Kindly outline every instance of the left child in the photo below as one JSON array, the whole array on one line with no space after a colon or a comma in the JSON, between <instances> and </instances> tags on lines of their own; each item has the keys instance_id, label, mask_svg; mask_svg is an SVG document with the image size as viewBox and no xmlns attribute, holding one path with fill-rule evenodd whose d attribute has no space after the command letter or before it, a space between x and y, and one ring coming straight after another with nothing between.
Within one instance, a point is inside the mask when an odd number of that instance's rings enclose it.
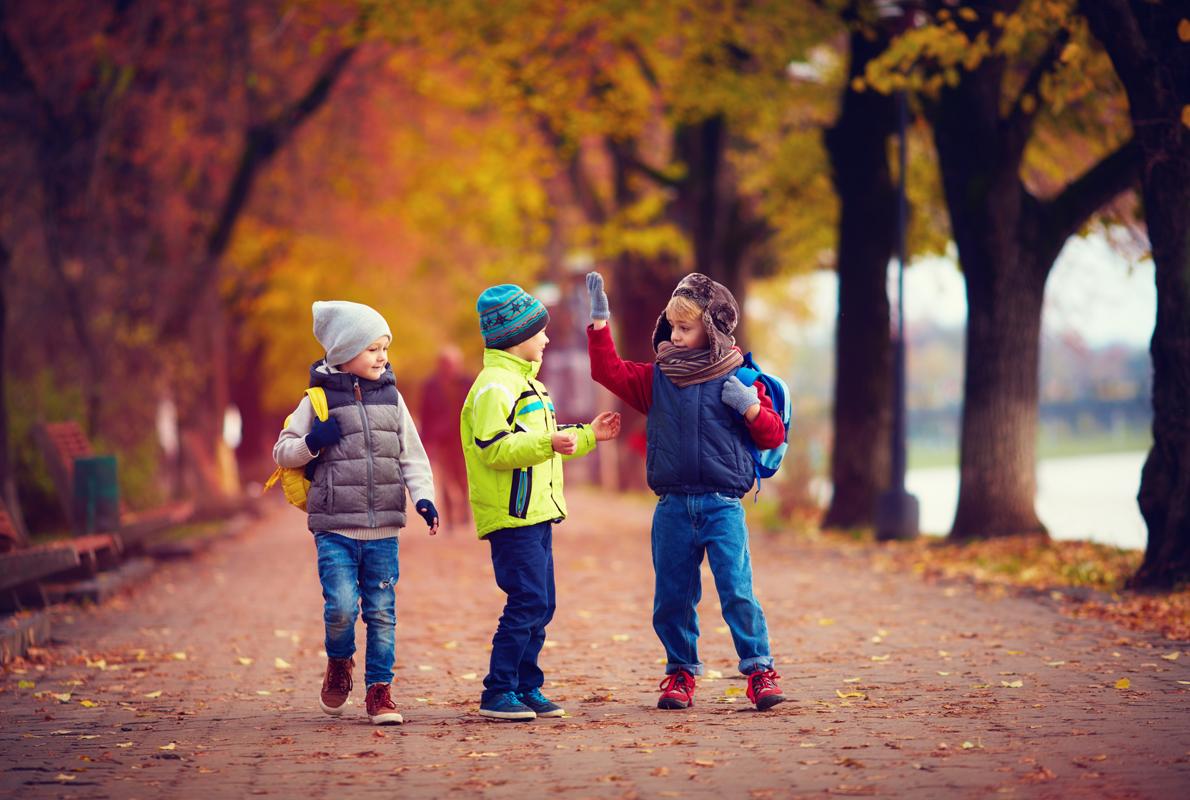
<instances>
[{"instance_id":1,"label":"left child","mask_svg":"<svg viewBox=\"0 0 1190 800\"><path fill-rule=\"evenodd\" d=\"M353 684L356 615L361 609L366 628L365 682L367 715L373 724L400 724L403 719L391 697L395 643L395 587L398 577L398 533L406 523L406 492L415 500L414 507L434 535L439 528L430 464L387 359L392 334L383 316L367 305L346 301L317 301L313 303L313 331L326 356L309 367L310 386L324 389L330 418L319 421L308 396L304 396L274 445L273 458L280 467L305 467L310 484L307 502L308 526L313 535L324 602L325 648L328 660L318 704L325 713L336 716L344 712Z\"/></svg>"}]
</instances>

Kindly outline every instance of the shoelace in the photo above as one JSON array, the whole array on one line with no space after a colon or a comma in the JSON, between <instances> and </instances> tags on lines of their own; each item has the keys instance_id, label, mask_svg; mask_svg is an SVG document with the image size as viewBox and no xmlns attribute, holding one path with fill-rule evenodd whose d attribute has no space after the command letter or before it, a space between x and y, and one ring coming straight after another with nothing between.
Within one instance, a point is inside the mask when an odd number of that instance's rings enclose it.
<instances>
[{"instance_id":1,"label":"shoelace","mask_svg":"<svg viewBox=\"0 0 1190 800\"><path fill-rule=\"evenodd\" d=\"M505 704L512 705L524 705L514 691L508 691L501 696L501 698Z\"/></svg>"},{"instance_id":2,"label":"shoelace","mask_svg":"<svg viewBox=\"0 0 1190 800\"><path fill-rule=\"evenodd\" d=\"M678 672L666 676L659 685L659 689L667 692L678 688L684 691L688 691L689 689L686 673Z\"/></svg>"},{"instance_id":3,"label":"shoelace","mask_svg":"<svg viewBox=\"0 0 1190 800\"><path fill-rule=\"evenodd\" d=\"M754 673L750 678L752 685L753 691L757 693L767 689L778 689L775 681L781 677L773 670Z\"/></svg>"},{"instance_id":4,"label":"shoelace","mask_svg":"<svg viewBox=\"0 0 1190 800\"><path fill-rule=\"evenodd\" d=\"M550 702L543 694L539 688L538 689L534 689L529 692L525 693L525 697L535 703L544 705Z\"/></svg>"},{"instance_id":5,"label":"shoelace","mask_svg":"<svg viewBox=\"0 0 1190 800\"><path fill-rule=\"evenodd\" d=\"M380 684L372 689L372 698L376 707L387 708L395 708L395 705L391 699L390 690L389 686L384 684Z\"/></svg>"},{"instance_id":6,"label":"shoelace","mask_svg":"<svg viewBox=\"0 0 1190 800\"><path fill-rule=\"evenodd\" d=\"M337 691L348 692L352 689L351 680L351 669L348 663L332 663L327 680L328 688Z\"/></svg>"}]
</instances>

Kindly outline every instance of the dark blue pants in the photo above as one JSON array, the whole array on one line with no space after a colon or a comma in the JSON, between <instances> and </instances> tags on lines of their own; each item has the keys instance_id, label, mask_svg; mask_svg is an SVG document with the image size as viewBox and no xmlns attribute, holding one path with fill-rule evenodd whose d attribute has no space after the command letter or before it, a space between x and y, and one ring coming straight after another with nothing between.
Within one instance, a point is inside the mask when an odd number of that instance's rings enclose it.
<instances>
[{"instance_id":1,"label":"dark blue pants","mask_svg":"<svg viewBox=\"0 0 1190 800\"><path fill-rule=\"evenodd\" d=\"M490 544L496 583L507 594L507 600L493 639L489 674L485 677L482 703L506 692L527 692L543 686L544 675L536 663L546 637L545 628L552 619L555 609L555 591L552 546L552 522L523 527L495 530L485 537Z\"/></svg>"}]
</instances>

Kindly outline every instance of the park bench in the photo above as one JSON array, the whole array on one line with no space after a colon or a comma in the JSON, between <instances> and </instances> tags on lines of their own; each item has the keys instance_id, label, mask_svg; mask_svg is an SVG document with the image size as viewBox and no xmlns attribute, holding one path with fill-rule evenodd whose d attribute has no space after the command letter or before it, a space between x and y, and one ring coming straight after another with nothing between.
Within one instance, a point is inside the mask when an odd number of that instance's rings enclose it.
<instances>
[{"instance_id":1,"label":"park bench","mask_svg":"<svg viewBox=\"0 0 1190 800\"><path fill-rule=\"evenodd\" d=\"M92 458L96 455L85 433L75 421L38 424L35 433L52 476L67 518L75 522L75 473L77 460ZM127 549L139 549L157 533L189 520L195 511L194 502L179 502L140 512L131 512L122 501L118 501L115 519L100 519L99 530L119 531L121 544Z\"/></svg>"}]
</instances>

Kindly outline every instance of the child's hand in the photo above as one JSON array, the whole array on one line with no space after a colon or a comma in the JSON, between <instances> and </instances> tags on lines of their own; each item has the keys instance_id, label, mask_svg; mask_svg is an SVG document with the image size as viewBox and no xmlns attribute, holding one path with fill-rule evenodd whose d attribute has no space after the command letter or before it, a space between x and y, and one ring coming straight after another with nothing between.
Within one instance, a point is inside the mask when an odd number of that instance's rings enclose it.
<instances>
[{"instance_id":1,"label":"child's hand","mask_svg":"<svg viewBox=\"0 0 1190 800\"><path fill-rule=\"evenodd\" d=\"M554 451L560 454L565 455L575 454L577 447L577 438L570 431L559 431L551 435L551 444Z\"/></svg>"},{"instance_id":2,"label":"child's hand","mask_svg":"<svg viewBox=\"0 0 1190 800\"><path fill-rule=\"evenodd\" d=\"M757 389L753 386L745 386L736 376L731 376L723 383L721 393L721 401L742 415L748 416L749 410L760 403Z\"/></svg>"},{"instance_id":3,"label":"child's hand","mask_svg":"<svg viewBox=\"0 0 1190 800\"><path fill-rule=\"evenodd\" d=\"M421 499L415 505L415 509L418 514L423 517L429 527L429 535L436 535L439 528L439 515L432 501L425 499Z\"/></svg>"},{"instance_id":4,"label":"child's hand","mask_svg":"<svg viewBox=\"0 0 1190 800\"><path fill-rule=\"evenodd\" d=\"M586 274L586 284L589 295L591 311L591 319L597 321L606 321L610 316L610 311L608 298L604 290L604 283L601 274L593 271Z\"/></svg>"},{"instance_id":5,"label":"child's hand","mask_svg":"<svg viewBox=\"0 0 1190 800\"><path fill-rule=\"evenodd\" d=\"M593 420L591 424L596 441L606 441L614 438L619 434L621 427L621 415L617 412L602 412Z\"/></svg>"},{"instance_id":6,"label":"child's hand","mask_svg":"<svg viewBox=\"0 0 1190 800\"><path fill-rule=\"evenodd\" d=\"M305 438L306 444L311 453L317 453L323 449L336 443L341 439L341 432L336 417L331 417L324 421L318 419L314 420L311 431Z\"/></svg>"}]
</instances>

